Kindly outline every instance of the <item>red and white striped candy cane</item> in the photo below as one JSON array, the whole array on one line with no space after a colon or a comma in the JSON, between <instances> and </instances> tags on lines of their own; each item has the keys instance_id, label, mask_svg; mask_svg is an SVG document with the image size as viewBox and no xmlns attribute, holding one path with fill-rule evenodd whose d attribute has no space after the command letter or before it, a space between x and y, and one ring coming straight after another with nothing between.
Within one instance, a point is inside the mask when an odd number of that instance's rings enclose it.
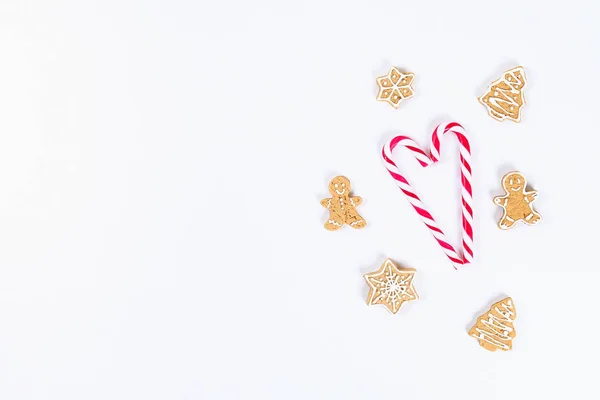
<instances>
[{"instance_id":1,"label":"red and white striped candy cane","mask_svg":"<svg viewBox=\"0 0 600 400\"><path fill-rule=\"evenodd\" d=\"M472 198L470 154L470 145L463 127L454 121L436 127L432 135L430 155L428 156L413 140L406 136L396 136L383 146L382 155L386 168L415 210L420 216L452 263L455 269L460 266L470 263L473 259L473 231L472 227L473 221ZM462 257L459 256L452 245L450 245L446 237L411 186L408 181L400 172L392 159L392 152L396 146L401 145L411 151L419 163L424 167L440 161L440 145L443 134L448 132L454 133L458 139L460 146L461 180L462 188L462 225L463 229L462 242Z\"/></svg>"}]
</instances>

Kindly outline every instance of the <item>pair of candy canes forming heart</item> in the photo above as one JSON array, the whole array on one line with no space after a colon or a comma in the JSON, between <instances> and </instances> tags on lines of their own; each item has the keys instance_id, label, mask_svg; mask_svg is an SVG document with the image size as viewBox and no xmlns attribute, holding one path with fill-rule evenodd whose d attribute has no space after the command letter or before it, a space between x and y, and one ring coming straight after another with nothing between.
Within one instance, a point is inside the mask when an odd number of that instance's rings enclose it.
<instances>
[{"instance_id":1,"label":"pair of candy canes forming heart","mask_svg":"<svg viewBox=\"0 0 600 400\"><path fill-rule=\"evenodd\" d=\"M464 129L461 125L455 122L438 125L432 134L430 155L426 154L413 140L406 136L396 136L383 146L382 153L384 163L388 171L415 210L420 216L451 262L455 269L473 261L473 231L472 227L473 221L470 152L470 145ZM392 152L397 146L401 145L411 151L421 166L426 167L440 160L440 147L442 138L445 133L453 133L457 137L460 147L461 180L462 190L461 196L462 202L462 256L460 256L449 242L431 214L425 207L405 177L401 174L392 158Z\"/></svg>"},{"instance_id":2,"label":"pair of candy canes forming heart","mask_svg":"<svg viewBox=\"0 0 600 400\"><path fill-rule=\"evenodd\" d=\"M417 213L418 213L456 269L473 261L473 216L470 153L470 145L464 129L461 125L455 122L438 125L432 134L430 156L421 150L413 140L406 136L397 136L386 143L382 150L382 155L386 168ZM392 158L392 152L396 146L401 145L411 151L421 166L425 167L439 161L442 136L447 133L453 133L457 137L460 147L462 218L462 255L460 256L449 242L430 213L425 207L405 177L401 174ZM506 192L505 196L494 197L494 203L504 208L504 213L497 226L502 229L510 229L518 220L530 225L537 224L541 219L541 215L533 209L532 204L537 195L536 191L525 191L526 181L523 175L518 172L514 171L505 175L502 183Z\"/></svg>"}]
</instances>

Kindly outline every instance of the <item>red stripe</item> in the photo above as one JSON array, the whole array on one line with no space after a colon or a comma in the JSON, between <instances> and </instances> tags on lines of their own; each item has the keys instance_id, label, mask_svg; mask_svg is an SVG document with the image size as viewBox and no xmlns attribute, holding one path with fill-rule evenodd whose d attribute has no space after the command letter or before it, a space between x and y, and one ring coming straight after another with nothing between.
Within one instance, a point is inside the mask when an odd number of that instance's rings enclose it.
<instances>
[{"instance_id":1,"label":"red stripe","mask_svg":"<svg viewBox=\"0 0 600 400\"><path fill-rule=\"evenodd\" d=\"M390 142L390 150L393 150L397 145L400 141L408 139L409 140L413 140L406 136L395 136Z\"/></svg>"},{"instance_id":2,"label":"red stripe","mask_svg":"<svg viewBox=\"0 0 600 400\"><path fill-rule=\"evenodd\" d=\"M460 159L461 163L469 173L470 174L472 173L470 164L464 159L462 155L461 154Z\"/></svg>"},{"instance_id":3,"label":"red stripe","mask_svg":"<svg viewBox=\"0 0 600 400\"><path fill-rule=\"evenodd\" d=\"M440 144L440 140L437 134L437 128L436 128L433 133L432 136L432 147L436 149L436 150L439 155ZM433 161L438 161L432 154L431 158L435 160Z\"/></svg>"},{"instance_id":4,"label":"red stripe","mask_svg":"<svg viewBox=\"0 0 600 400\"><path fill-rule=\"evenodd\" d=\"M450 130L451 130L456 127L459 127L464 129L459 123L455 122L452 122L447 125L444 133L445 133ZM459 133L455 132L453 132L457 134Z\"/></svg>"},{"instance_id":5,"label":"red stripe","mask_svg":"<svg viewBox=\"0 0 600 400\"><path fill-rule=\"evenodd\" d=\"M462 198L462 204L465 211L472 217L473 217L473 212L471 206L466 202L464 198Z\"/></svg>"},{"instance_id":6,"label":"red stripe","mask_svg":"<svg viewBox=\"0 0 600 400\"><path fill-rule=\"evenodd\" d=\"M462 177L461 175L461 181L463 186L472 198L472 190L471 185L468 179L463 175Z\"/></svg>"},{"instance_id":7,"label":"red stripe","mask_svg":"<svg viewBox=\"0 0 600 400\"><path fill-rule=\"evenodd\" d=\"M393 138L392 139L390 142L390 151L391 151L395 148L397 144L401 139L397 136Z\"/></svg>"},{"instance_id":8,"label":"red stripe","mask_svg":"<svg viewBox=\"0 0 600 400\"><path fill-rule=\"evenodd\" d=\"M382 153L382 158L383 156L384 161L392 165L397 168L397 166L394 161L386 156L385 153Z\"/></svg>"},{"instance_id":9,"label":"red stripe","mask_svg":"<svg viewBox=\"0 0 600 400\"><path fill-rule=\"evenodd\" d=\"M467 220L463 217L463 229L466 234L467 232L468 237L472 240L473 240L473 231L472 227Z\"/></svg>"},{"instance_id":10,"label":"red stripe","mask_svg":"<svg viewBox=\"0 0 600 400\"><path fill-rule=\"evenodd\" d=\"M406 179L402 176L392 171L388 170L388 171L390 174L394 179L403 183L410 186L410 185Z\"/></svg>"},{"instance_id":11,"label":"red stripe","mask_svg":"<svg viewBox=\"0 0 600 400\"><path fill-rule=\"evenodd\" d=\"M448 243L436 237L436 239L440 245L444 248L448 250L450 250L455 252L455 249Z\"/></svg>"},{"instance_id":12,"label":"red stripe","mask_svg":"<svg viewBox=\"0 0 600 400\"><path fill-rule=\"evenodd\" d=\"M422 150L420 148L408 145L404 146L412 151L419 153L425 156L426 157L428 157L426 153Z\"/></svg>"},{"instance_id":13,"label":"red stripe","mask_svg":"<svg viewBox=\"0 0 600 400\"><path fill-rule=\"evenodd\" d=\"M434 220L433 218L428 211L417 206L416 207L413 203L413 207L417 212L418 214L425 218L432 219L430 220Z\"/></svg>"},{"instance_id":14,"label":"red stripe","mask_svg":"<svg viewBox=\"0 0 600 400\"><path fill-rule=\"evenodd\" d=\"M395 162L392 161L385 153L385 146L382 150L381 148L381 155L385 161L390 163L391 164L395 167L397 168L398 167Z\"/></svg>"},{"instance_id":15,"label":"red stripe","mask_svg":"<svg viewBox=\"0 0 600 400\"><path fill-rule=\"evenodd\" d=\"M473 257L473 253L472 251L467 244L463 241L463 247L464 251L470 255L472 257Z\"/></svg>"},{"instance_id":16,"label":"red stripe","mask_svg":"<svg viewBox=\"0 0 600 400\"><path fill-rule=\"evenodd\" d=\"M408 140L412 140L405 136L397 136L390 141L390 151L394 149L400 141L408 139ZM404 146L410 150L414 152L418 153L428 158L429 157L424 151L417 147L409 145ZM385 146L382 150L382 157L384 160L397 168L397 164L389 157L387 155L385 151ZM423 161L417 158L417 160L423 168L429 165L429 163Z\"/></svg>"},{"instance_id":17,"label":"red stripe","mask_svg":"<svg viewBox=\"0 0 600 400\"><path fill-rule=\"evenodd\" d=\"M454 258L448 255L447 255L449 259L454 263L452 264L460 265L464 265L464 261L459 259ZM456 269L457 269L455 265L454 267Z\"/></svg>"},{"instance_id":18,"label":"red stripe","mask_svg":"<svg viewBox=\"0 0 600 400\"><path fill-rule=\"evenodd\" d=\"M470 144L467 138L463 134L456 132L455 132L459 142L465 149L470 155L471 151Z\"/></svg>"},{"instance_id":19,"label":"red stripe","mask_svg":"<svg viewBox=\"0 0 600 400\"><path fill-rule=\"evenodd\" d=\"M401 188L400 188L403 193L407 196L415 199L419 201L421 201L420 199L415 193L411 192L408 191Z\"/></svg>"},{"instance_id":20,"label":"red stripe","mask_svg":"<svg viewBox=\"0 0 600 400\"><path fill-rule=\"evenodd\" d=\"M442 235L444 234L442 230L436 227L430 225L426 223L424 224L431 230L442 234Z\"/></svg>"}]
</instances>

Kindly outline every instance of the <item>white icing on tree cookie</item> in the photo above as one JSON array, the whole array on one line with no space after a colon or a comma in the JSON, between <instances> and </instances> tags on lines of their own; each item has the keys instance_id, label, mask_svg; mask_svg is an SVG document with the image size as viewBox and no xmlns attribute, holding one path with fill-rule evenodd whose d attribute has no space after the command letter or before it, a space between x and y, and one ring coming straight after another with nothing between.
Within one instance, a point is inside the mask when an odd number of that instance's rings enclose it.
<instances>
[{"instance_id":1,"label":"white icing on tree cookie","mask_svg":"<svg viewBox=\"0 0 600 400\"><path fill-rule=\"evenodd\" d=\"M525 104L525 100L523 90L526 84L524 67L518 66L505 72L502 77L496 80L489 85L485 93L479 98L479 102L486 107L490 116L499 121L510 120L516 122L520 122L522 108Z\"/></svg>"},{"instance_id":2,"label":"white icing on tree cookie","mask_svg":"<svg viewBox=\"0 0 600 400\"><path fill-rule=\"evenodd\" d=\"M490 310L478 318L476 323L469 331L469 335L479 340L479 344L484 348L492 352L498 350L507 351L512 349L512 341L516 335L513 323L516 317L516 311L512 298L508 297L490 306Z\"/></svg>"}]
</instances>

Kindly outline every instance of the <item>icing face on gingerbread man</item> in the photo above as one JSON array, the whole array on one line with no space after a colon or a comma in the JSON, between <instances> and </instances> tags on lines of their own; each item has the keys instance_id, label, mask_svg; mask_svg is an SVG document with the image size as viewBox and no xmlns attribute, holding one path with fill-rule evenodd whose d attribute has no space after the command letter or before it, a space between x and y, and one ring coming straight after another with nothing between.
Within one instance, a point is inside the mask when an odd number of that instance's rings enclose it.
<instances>
[{"instance_id":1,"label":"icing face on gingerbread man","mask_svg":"<svg viewBox=\"0 0 600 400\"><path fill-rule=\"evenodd\" d=\"M541 215L533 209L533 202L537 196L537 191L526 192L526 188L527 182L524 176L518 172L510 172L503 177L502 184L507 195L494 197L494 203L502 207L504 210L502 218L499 220L498 225L500 229L510 229L516 222L521 221L529 225L537 224L541 219Z\"/></svg>"},{"instance_id":2,"label":"icing face on gingerbread man","mask_svg":"<svg viewBox=\"0 0 600 400\"><path fill-rule=\"evenodd\" d=\"M356 229L362 228L366 226L366 221L356 212L356 207L362 203L362 198L357 196L350 196L351 185L348 179L343 176L337 176L330 181L329 188L332 198L328 198L321 200L320 204L329 210L330 214L328 219L324 225L326 229L332 231L340 229L345 223Z\"/></svg>"},{"instance_id":3,"label":"icing face on gingerbread man","mask_svg":"<svg viewBox=\"0 0 600 400\"><path fill-rule=\"evenodd\" d=\"M341 196L345 194L347 189L349 191L350 187L350 183L348 179L342 176L338 176L333 179L332 180L329 185L329 190L330 192L334 197L337 193L337 195Z\"/></svg>"}]
</instances>

